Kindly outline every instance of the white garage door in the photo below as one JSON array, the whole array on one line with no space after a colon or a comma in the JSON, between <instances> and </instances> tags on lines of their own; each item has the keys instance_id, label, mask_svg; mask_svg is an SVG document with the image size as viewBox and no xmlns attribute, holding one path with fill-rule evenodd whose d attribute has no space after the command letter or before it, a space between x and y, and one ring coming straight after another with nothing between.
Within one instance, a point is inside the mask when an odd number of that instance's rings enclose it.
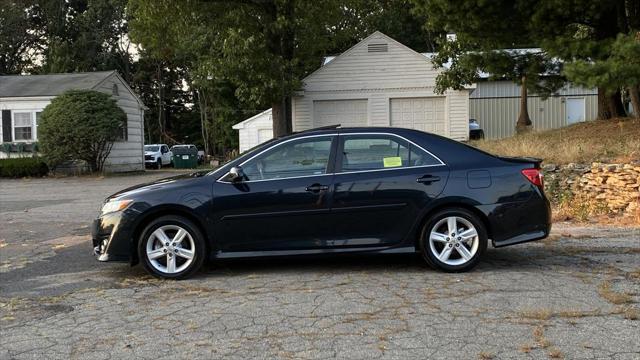
<instances>
[{"instance_id":1,"label":"white garage door","mask_svg":"<svg viewBox=\"0 0 640 360\"><path fill-rule=\"evenodd\" d=\"M329 126L339 124L343 127L363 126L367 126L367 100L334 100L328 101L324 100L322 101L314 101L314 127Z\"/></svg>"},{"instance_id":2,"label":"white garage door","mask_svg":"<svg viewBox=\"0 0 640 360\"><path fill-rule=\"evenodd\" d=\"M391 125L395 127L399 127L415 129L441 135L445 135L445 97L426 97L424 98L401 98L391 99Z\"/></svg>"}]
</instances>

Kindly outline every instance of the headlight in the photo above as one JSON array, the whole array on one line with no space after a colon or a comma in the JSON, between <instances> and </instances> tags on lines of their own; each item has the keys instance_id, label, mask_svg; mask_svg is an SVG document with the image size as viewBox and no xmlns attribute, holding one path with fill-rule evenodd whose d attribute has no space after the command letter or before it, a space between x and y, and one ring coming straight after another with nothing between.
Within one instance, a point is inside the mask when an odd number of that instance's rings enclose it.
<instances>
[{"instance_id":1,"label":"headlight","mask_svg":"<svg viewBox=\"0 0 640 360\"><path fill-rule=\"evenodd\" d=\"M132 200L113 200L104 204L101 210L102 215L114 212L121 211L127 208L132 202Z\"/></svg>"}]
</instances>

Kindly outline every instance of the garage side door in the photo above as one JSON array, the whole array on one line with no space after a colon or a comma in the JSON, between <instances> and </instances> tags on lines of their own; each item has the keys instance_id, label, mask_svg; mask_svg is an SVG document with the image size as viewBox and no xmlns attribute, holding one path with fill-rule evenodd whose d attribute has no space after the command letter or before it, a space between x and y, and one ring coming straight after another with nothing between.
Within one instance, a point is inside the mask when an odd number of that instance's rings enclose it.
<instances>
[{"instance_id":1,"label":"garage side door","mask_svg":"<svg viewBox=\"0 0 640 360\"><path fill-rule=\"evenodd\" d=\"M344 127L359 126L367 126L367 99L364 100L330 100L314 101L314 127L329 126L339 124Z\"/></svg>"},{"instance_id":2,"label":"garage side door","mask_svg":"<svg viewBox=\"0 0 640 360\"><path fill-rule=\"evenodd\" d=\"M426 97L424 98L401 98L391 99L391 125L395 127L399 127L415 129L441 135L445 135L445 97Z\"/></svg>"}]
</instances>

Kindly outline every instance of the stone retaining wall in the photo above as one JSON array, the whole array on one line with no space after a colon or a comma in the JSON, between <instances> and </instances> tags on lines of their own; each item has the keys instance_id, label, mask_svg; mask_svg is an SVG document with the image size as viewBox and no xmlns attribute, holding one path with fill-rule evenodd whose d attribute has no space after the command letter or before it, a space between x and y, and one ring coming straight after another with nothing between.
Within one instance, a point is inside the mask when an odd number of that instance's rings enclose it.
<instances>
[{"instance_id":1,"label":"stone retaining wall","mask_svg":"<svg viewBox=\"0 0 640 360\"><path fill-rule=\"evenodd\" d=\"M610 212L618 215L634 217L640 220L640 163L622 164L614 164L594 163L590 165L576 164L557 166L552 164L544 166L545 180L546 189L553 202L559 202L568 197L583 199L600 202L607 207Z\"/></svg>"}]
</instances>

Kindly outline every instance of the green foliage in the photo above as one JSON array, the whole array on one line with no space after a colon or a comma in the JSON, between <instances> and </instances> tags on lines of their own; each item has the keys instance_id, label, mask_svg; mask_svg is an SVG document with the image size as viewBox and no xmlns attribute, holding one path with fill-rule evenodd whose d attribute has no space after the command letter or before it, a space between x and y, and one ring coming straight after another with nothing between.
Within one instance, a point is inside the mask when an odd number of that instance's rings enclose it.
<instances>
[{"instance_id":1,"label":"green foliage","mask_svg":"<svg viewBox=\"0 0 640 360\"><path fill-rule=\"evenodd\" d=\"M13 148L13 144L11 143L6 142L2 144L2 151L8 155L6 156L10 156L10 152L11 153Z\"/></svg>"},{"instance_id":2,"label":"green foliage","mask_svg":"<svg viewBox=\"0 0 640 360\"><path fill-rule=\"evenodd\" d=\"M130 79L130 73L131 55L129 51L130 45L126 36L128 28L125 16L125 8L128 0L76 0L72 1L39 1L33 10L38 19L39 24L37 29L42 35L39 40L39 44L42 48L42 54L45 60L40 71L45 73L62 72L112 70L117 69L126 79Z\"/></svg>"},{"instance_id":3,"label":"green foliage","mask_svg":"<svg viewBox=\"0 0 640 360\"><path fill-rule=\"evenodd\" d=\"M130 0L131 36L160 61L182 61L189 70L190 82L196 89L203 89L208 104L215 105L220 95L220 84L229 81L234 89L234 93L243 107L257 110L272 106L275 114L283 114L282 107L283 100L300 88L302 78L320 65L320 59L330 49L335 49L336 34L343 31L342 21L346 11L339 0L316 1L286 0L213 1L204 3L199 1L184 1L177 3L166 0ZM277 132L286 127L286 119L282 116L274 115L274 128ZM215 119L214 111L205 110Z\"/></svg>"},{"instance_id":4,"label":"green foliage","mask_svg":"<svg viewBox=\"0 0 640 360\"><path fill-rule=\"evenodd\" d=\"M109 95L94 91L80 90L71 90L57 97L44 109L38 129L39 144L45 156L51 165L55 166L69 160L83 160L88 163L92 171L101 171L105 161L127 118L124 112Z\"/></svg>"},{"instance_id":5,"label":"green foliage","mask_svg":"<svg viewBox=\"0 0 640 360\"><path fill-rule=\"evenodd\" d=\"M342 19L340 23L341 30L334 32L334 48L329 50L329 54L337 54L341 53L375 31L379 31L397 40L417 52L436 52L436 37L443 35L441 31L425 28L424 24L428 21L428 14L416 12L414 4L409 0L351 0L342 2Z\"/></svg>"},{"instance_id":6,"label":"green foliage","mask_svg":"<svg viewBox=\"0 0 640 360\"><path fill-rule=\"evenodd\" d=\"M618 34L617 38L613 42L609 48L610 53L608 57L598 61L590 61L579 59L569 64L565 68L565 72L568 78L579 84L591 87L601 87L606 89L611 92L615 91L621 87L637 86L640 85L640 40L633 35Z\"/></svg>"},{"instance_id":7,"label":"green foliage","mask_svg":"<svg viewBox=\"0 0 640 360\"><path fill-rule=\"evenodd\" d=\"M34 16L33 11L28 9L33 5L33 1L23 0L17 1L2 1L0 8L0 75L14 74L18 74L33 67L35 60L33 52L38 40L37 34L29 30L35 26L37 20Z\"/></svg>"},{"instance_id":8,"label":"green foliage","mask_svg":"<svg viewBox=\"0 0 640 360\"><path fill-rule=\"evenodd\" d=\"M500 0L490 2L431 0L414 0L418 12L429 15L427 27L435 31L443 29L456 34L456 41L449 41L444 36L438 39L440 45L439 52L432 61L439 67L450 66L437 77L436 91L441 93L449 89L459 90L477 81L481 72L489 73L492 80L502 79L511 80L519 84L526 78L525 86L531 91L544 96L548 96L559 89L565 83L560 75L560 65L544 50L533 51L507 50L534 46L536 28L529 27L528 20L534 11L530 1L520 0L516 1Z\"/></svg>"},{"instance_id":9,"label":"green foliage","mask_svg":"<svg viewBox=\"0 0 640 360\"><path fill-rule=\"evenodd\" d=\"M18 157L20 158L0 159L0 177L16 178L27 177L40 177L45 176L49 173L49 168L43 159L38 157Z\"/></svg>"}]
</instances>

